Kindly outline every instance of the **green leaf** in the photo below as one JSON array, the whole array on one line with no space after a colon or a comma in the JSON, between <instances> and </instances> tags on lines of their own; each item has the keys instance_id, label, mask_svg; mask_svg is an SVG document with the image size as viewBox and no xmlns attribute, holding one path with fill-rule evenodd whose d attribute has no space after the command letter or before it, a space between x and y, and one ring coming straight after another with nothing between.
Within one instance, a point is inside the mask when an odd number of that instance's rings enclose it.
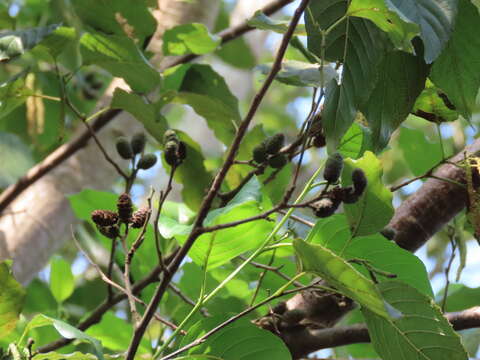
<instances>
[{"instance_id":1,"label":"green leaf","mask_svg":"<svg viewBox=\"0 0 480 360\"><path fill-rule=\"evenodd\" d=\"M350 227L344 214L339 214L317 221L305 240L310 243L319 244L329 249L347 259L363 259L376 268L397 275L397 279L405 282L428 296L432 296L433 294L431 286L425 266L422 261L410 252L403 249L393 242L389 241L379 234L352 238ZM365 267L360 265L353 265L356 269L367 275ZM384 279L380 275L378 279Z\"/></svg>"},{"instance_id":2,"label":"green leaf","mask_svg":"<svg viewBox=\"0 0 480 360\"><path fill-rule=\"evenodd\" d=\"M337 73L333 66L329 65L324 65L323 72L323 80L322 77L321 65L293 60L287 60L282 62L282 66L275 78L278 81L290 85L308 87L321 87L337 77ZM270 72L272 65L271 63L267 64L263 64L256 67L262 74L266 75Z\"/></svg>"},{"instance_id":3,"label":"green leaf","mask_svg":"<svg viewBox=\"0 0 480 360\"><path fill-rule=\"evenodd\" d=\"M40 27L17 31L5 32L0 35L0 62L7 62L21 55L32 48L41 41L44 37L48 35L58 28L59 24L54 24L43 27Z\"/></svg>"},{"instance_id":4,"label":"green leaf","mask_svg":"<svg viewBox=\"0 0 480 360\"><path fill-rule=\"evenodd\" d=\"M446 302L445 311L450 312L455 312L464 310L478 305L478 300L480 297L480 287L476 288L472 288L461 284L450 284L450 285ZM443 299L444 290L437 297L437 302L440 303Z\"/></svg>"},{"instance_id":5,"label":"green leaf","mask_svg":"<svg viewBox=\"0 0 480 360\"><path fill-rule=\"evenodd\" d=\"M352 125L342 138L339 145L338 150L344 158L348 157L354 159L358 158L367 150L372 150L371 131L367 128L357 123L353 123Z\"/></svg>"},{"instance_id":6,"label":"green leaf","mask_svg":"<svg viewBox=\"0 0 480 360\"><path fill-rule=\"evenodd\" d=\"M50 289L57 302L61 303L70 297L73 292L75 284L74 283L74 277L72 273L70 264L61 257L54 257L50 263Z\"/></svg>"},{"instance_id":7,"label":"green leaf","mask_svg":"<svg viewBox=\"0 0 480 360\"><path fill-rule=\"evenodd\" d=\"M24 289L15 279L11 271L11 261L4 261L0 263L0 332L4 337L14 330L19 316L22 309L26 293Z\"/></svg>"},{"instance_id":8,"label":"green leaf","mask_svg":"<svg viewBox=\"0 0 480 360\"><path fill-rule=\"evenodd\" d=\"M40 42L35 46L34 50L38 50L45 51L51 55L55 59L62 53L65 48L75 42L77 37L75 29L70 27L64 27L60 26L53 31L49 34Z\"/></svg>"},{"instance_id":9,"label":"green leaf","mask_svg":"<svg viewBox=\"0 0 480 360\"><path fill-rule=\"evenodd\" d=\"M168 127L166 120L160 113L159 109L153 104L146 102L144 98L137 94L128 92L120 88L116 88L113 95L113 98L110 105L113 108L119 108L128 112L144 125L145 129L156 139L161 143L163 142L163 135Z\"/></svg>"},{"instance_id":10,"label":"green leaf","mask_svg":"<svg viewBox=\"0 0 480 360\"><path fill-rule=\"evenodd\" d=\"M72 195L67 195L67 199L68 198L73 211L77 218L84 220L91 221L90 215L93 210L99 209L116 211L117 196L113 193L89 189L85 189L80 192Z\"/></svg>"},{"instance_id":11,"label":"green leaf","mask_svg":"<svg viewBox=\"0 0 480 360\"><path fill-rule=\"evenodd\" d=\"M30 148L17 136L10 133L0 132L0 162L1 166L0 177L0 188L5 188L14 183L30 169L35 164Z\"/></svg>"},{"instance_id":12,"label":"green leaf","mask_svg":"<svg viewBox=\"0 0 480 360\"><path fill-rule=\"evenodd\" d=\"M382 317L388 317L383 300L375 284L369 279L359 272L350 264L330 250L320 245L310 244L300 239L294 239L293 244L296 254L300 261L302 271L309 272L319 276L344 295L356 301L363 306Z\"/></svg>"},{"instance_id":13,"label":"green leaf","mask_svg":"<svg viewBox=\"0 0 480 360\"><path fill-rule=\"evenodd\" d=\"M375 85L379 65L384 57L386 50L390 45L386 35L368 20L350 17L336 25L329 33L325 40L325 49L322 49L322 30L324 31L341 19L346 13L348 2L343 0L330 0L324 1L311 2L305 13L306 28L308 33L308 49L319 57L325 56L325 60L344 62L341 86L333 81L328 84L322 120L326 135L328 151L334 152L343 136L350 127L355 117L358 107L369 99L370 94Z\"/></svg>"},{"instance_id":14,"label":"green leaf","mask_svg":"<svg viewBox=\"0 0 480 360\"><path fill-rule=\"evenodd\" d=\"M438 56L444 48L452 33L457 12L457 0L386 0L386 4L390 9L398 14L402 20L419 25L421 32L421 37L423 41L425 49L424 58L427 63L432 63Z\"/></svg>"},{"instance_id":15,"label":"green leaf","mask_svg":"<svg viewBox=\"0 0 480 360\"><path fill-rule=\"evenodd\" d=\"M383 229L388 223L393 215L394 211L392 204L392 194L389 189L384 186L382 180L383 171L381 163L372 152L368 151L359 160L345 159L345 167L342 174L342 185L347 186L352 183L351 174L355 168L359 168L363 170L367 178L368 182L367 186L363 194L357 202L353 204L344 204L345 212L352 230L353 236L360 236L373 234Z\"/></svg>"},{"instance_id":16,"label":"green leaf","mask_svg":"<svg viewBox=\"0 0 480 360\"><path fill-rule=\"evenodd\" d=\"M100 360L104 360L102 347L100 342L69 324L63 321L50 317L46 316L42 314L38 314L29 322L25 328L22 336L18 343L21 343L22 341L31 330L38 327L53 326L58 333L63 337L69 339L76 339L88 341L92 345L95 350L96 355Z\"/></svg>"},{"instance_id":17,"label":"green leaf","mask_svg":"<svg viewBox=\"0 0 480 360\"><path fill-rule=\"evenodd\" d=\"M418 57L402 52L390 52L385 57L379 67L379 77L367 103L360 108L365 116L372 131L372 138L376 151L383 149L387 144L393 131L404 121L412 109L416 99L423 89L428 71L427 67L423 60Z\"/></svg>"},{"instance_id":18,"label":"green leaf","mask_svg":"<svg viewBox=\"0 0 480 360\"><path fill-rule=\"evenodd\" d=\"M274 225L273 221L257 220L233 227L201 235L190 250L189 255L197 264L204 265L207 255L210 251L208 262L208 268L212 269L226 263L241 254L254 249L261 244L273 229ZM240 220L257 215L262 212L267 211L270 207L267 201L263 199L261 191L261 185L255 176L253 177L229 203L224 207L211 211L207 216L204 222L205 226L212 226ZM177 239L183 244L184 238ZM213 242L211 250L209 244Z\"/></svg>"},{"instance_id":19,"label":"green leaf","mask_svg":"<svg viewBox=\"0 0 480 360\"><path fill-rule=\"evenodd\" d=\"M235 67L242 69L250 69L256 65L256 59L251 50L249 46L243 37L239 37L236 39L228 42L220 46L220 48L214 53L218 56L225 62Z\"/></svg>"},{"instance_id":20,"label":"green leaf","mask_svg":"<svg viewBox=\"0 0 480 360\"><path fill-rule=\"evenodd\" d=\"M163 51L164 55L181 55L193 53L194 54L205 54L213 51L221 44L221 38L215 35L210 34L207 27L203 24L199 23L192 23L190 24L186 24L178 25L166 31L163 36Z\"/></svg>"},{"instance_id":21,"label":"green leaf","mask_svg":"<svg viewBox=\"0 0 480 360\"><path fill-rule=\"evenodd\" d=\"M144 39L154 33L157 25L156 21L148 7L148 0L137 0L133 6L131 0L104 0L100 1L94 0L74 0L73 3L76 13L84 23L97 31L107 34L126 35L143 43Z\"/></svg>"},{"instance_id":22,"label":"green leaf","mask_svg":"<svg viewBox=\"0 0 480 360\"><path fill-rule=\"evenodd\" d=\"M416 100L412 113L422 118L435 123L449 122L458 119L459 115L453 105L443 92L438 88L428 79L426 80L425 88Z\"/></svg>"},{"instance_id":23,"label":"green leaf","mask_svg":"<svg viewBox=\"0 0 480 360\"><path fill-rule=\"evenodd\" d=\"M283 21L273 20L264 14L261 10L257 10L252 18L247 21L248 25L258 29L265 30L270 30L282 34L286 32L289 25L289 21ZM296 28L294 34L297 35L306 35L305 26L300 24Z\"/></svg>"},{"instance_id":24,"label":"green leaf","mask_svg":"<svg viewBox=\"0 0 480 360\"><path fill-rule=\"evenodd\" d=\"M126 321L117 317L110 312L103 315L100 322L90 327L86 332L86 334L102 342L103 347L116 351L125 351L125 345L129 343L133 334L133 326ZM144 354L149 351L148 340L144 339L141 343L139 349L138 354Z\"/></svg>"},{"instance_id":25,"label":"green leaf","mask_svg":"<svg viewBox=\"0 0 480 360\"><path fill-rule=\"evenodd\" d=\"M25 79L29 71L22 71L12 77L6 81L0 84L0 119L6 116L16 108L24 103L30 92L25 85Z\"/></svg>"},{"instance_id":26,"label":"green leaf","mask_svg":"<svg viewBox=\"0 0 480 360\"><path fill-rule=\"evenodd\" d=\"M366 309L362 309L365 317L374 348L384 360L414 359L423 360L464 360L469 359L461 343L459 335L454 331L437 306L433 303L431 299L404 283L397 281L388 281L378 284L378 288L381 292L385 300L399 310L403 315L395 319L381 317Z\"/></svg>"},{"instance_id":27,"label":"green leaf","mask_svg":"<svg viewBox=\"0 0 480 360\"><path fill-rule=\"evenodd\" d=\"M433 82L445 92L450 100L465 118L470 119L475 107L477 94L480 84L480 64L478 60L480 56L480 39L476 34L477 24L480 24L480 17L478 8L466 0L459 0L458 20L453 33L445 49L432 66L431 78Z\"/></svg>"},{"instance_id":28,"label":"green leaf","mask_svg":"<svg viewBox=\"0 0 480 360\"><path fill-rule=\"evenodd\" d=\"M419 34L419 27L415 24L403 21L396 13L388 9L384 1L385 0L353 0L348 7L348 14L351 16L361 17L372 21L382 30L387 33L392 42L397 49L411 53L413 52L413 47L411 43L412 38Z\"/></svg>"},{"instance_id":29,"label":"green leaf","mask_svg":"<svg viewBox=\"0 0 480 360\"><path fill-rule=\"evenodd\" d=\"M443 159L443 156L441 144L438 142L433 143L428 140L423 131L402 127L400 133L398 140L399 144L399 149L403 154L403 156L411 171L414 176L418 176L422 175Z\"/></svg>"},{"instance_id":30,"label":"green leaf","mask_svg":"<svg viewBox=\"0 0 480 360\"><path fill-rule=\"evenodd\" d=\"M223 328L208 338L198 346L194 347L188 351L189 359L201 357L195 355L208 355L209 358L228 360L234 360L238 359L247 360L269 359L282 360L290 360L291 356L289 351L284 342L277 336L266 330L261 329L253 324L247 319L240 319ZM224 315L203 319L192 326L188 331L187 335L183 338L180 346L183 346L199 338L209 330L220 324L222 320L226 320Z\"/></svg>"},{"instance_id":31,"label":"green leaf","mask_svg":"<svg viewBox=\"0 0 480 360\"><path fill-rule=\"evenodd\" d=\"M160 84L160 75L150 64L142 54L132 40L125 36L113 35L105 35L98 33L85 33L80 40L80 50L85 65L89 65L94 64L100 66L109 72L114 76L124 78L133 90L139 92L148 92Z\"/></svg>"},{"instance_id":32,"label":"green leaf","mask_svg":"<svg viewBox=\"0 0 480 360\"><path fill-rule=\"evenodd\" d=\"M57 353L52 351L47 353L41 354L36 354L35 356L35 360L96 360L98 359L95 355L91 354L86 354L76 351L74 353L68 354L63 354Z\"/></svg>"},{"instance_id":33,"label":"green leaf","mask_svg":"<svg viewBox=\"0 0 480 360\"><path fill-rule=\"evenodd\" d=\"M66 354L53 352L47 352L49 353L44 353L36 354L35 356L35 360L96 360L98 359L95 355L86 353L76 352L70 354Z\"/></svg>"},{"instance_id":34,"label":"green leaf","mask_svg":"<svg viewBox=\"0 0 480 360\"><path fill-rule=\"evenodd\" d=\"M206 120L208 125L214 132L217 138L225 144L229 145L234 137L236 130L236 126L240 121L240 114L238 108L238 100L230 91L224 79L212 69L209 65L193 64L188 64L175 67L166 71L165 84L165 89L174 90L178 92L173 102L190 105L198 115L202 116Z\"/></svg>"}]
</instances>

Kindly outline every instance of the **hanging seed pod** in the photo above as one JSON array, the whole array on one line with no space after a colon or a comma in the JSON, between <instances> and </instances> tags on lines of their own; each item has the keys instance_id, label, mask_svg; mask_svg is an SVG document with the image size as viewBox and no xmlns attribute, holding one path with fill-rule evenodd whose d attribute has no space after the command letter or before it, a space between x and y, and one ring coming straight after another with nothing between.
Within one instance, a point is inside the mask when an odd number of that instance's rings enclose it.
<instances>
[{"instance_id":1,"label":"hanging seed pod","mask_svg":"<svg viewBox=\"0 0 480 360\"><path fill-rule=\"evenodd\" d=\"M186 145L183 141L179 141L177 149L177 155L178 163L177 165L185 160L187 155L187 149Z\"/></svg>"},{"instance_id":2,"label":"hanging seed pod","mask_svg":"<svg viewBox=\"0 0 480 360\"><path fill-rule=\"evenodd\" d=\"M116 224L118 221L118 214L112 211L104 210L94 210L91 214L91 218L94 223L100 226L110 226Z\"/></svg>"},{"instance_id":3,"label":"hanging seed pod","mask_svg":"<svg viewBox=\"0 0 480 360\"><path fill-rule=\"evenodd\" d=\"M312 204L311 206L314 211L314 214L318 217L323 218L328 217L334 214L337 209L338 209L340 202L336 200L335 201L329 198L324 198Z\"/></svg>"},{"instance_id":4,"label":"hanging seed pod","mask_svg":"<svg viewBox=\"0 0 480 360\"><path fill-rule=\"evenodd\" d=\"M349 187L342 188L343 192L342 201L347 204L351 204L357 202L360 196L357 194L356 193L353 186L347 186Z\"/></svg>"},{"instance_id":5,"label":"hanging seed pod","mask_svg":"<svg viewBox=\"0 0 480 360\"><path fill-rule=\"evenodd\" d=\"M124 159L130 159L133 157L133 153L132 148L130 143L126 137L119 137L116 142L116 148L119 155Z\"/></svg>"},{"instance_id":6,"label":"hanging seed pod","mask_svg":"<svg viewBox=\"0 0 480 360\"><path fill-rule=\"evenodd\" d=\"M272 155L278 153L284 144L285 138L284 134L280 133L278 133L268 138L264 141L265 147L267 153Z\"/></svg>"},{"instance_id":7,"label":"hanging seed pod","mask_svg":"<svg viewBox=\"0 0 480 360\"><path fill-rule=\"evenodd\" d=\"M285 154L279 154L270 158L268 161L269 166L276 169L281 168L287 164L288 160Z\"/></svg>"},{"instance_id":8,"label":"hanging seed pod","mask_svg":"<svg viewBox=\"0 0 480 360\"><path fill-rule=\"evenodd\" d=\"M131 226L134 228L142 228L144 225L149 214L150 210L147 208L142 208L133 213L133 214L131 218Z\"/></svg>"},{"instance_id":9,"label":"hanging seed pod","mask_svg":"<svg viewBox=\"0 0 480 360\"><path fill-rule=\"evenodd\" d=\"M146 137L144 133L140 132L135 134L132 138L130 142L132 150L134 154L138 154L142 153L145 147L146 141Z\"/></svg>"},{"instance_id":10,"label":"hanging seed pod","mask_svg":"<svg viewBox=\"0 0 480 360\"><path fill-rule=\"evenodd\" d=\"M335 183L339 178L343 168L343 158L341 154L339 153L335 153L331 155L327 159L323 175L325 180L329 183Z\"/></svg>"},{"instance_id":11,"label":"hanging seed pod","mask_svg":"<svg viewBox=\"0 0 480 360\"><path fill-rule=\"evenodd\" d=\"M164 157L166 162L171 166L175 166L177 163L177 155L178 143L175 141L170 140L165 144L164 153Z\"/></svg>"},{"instance_id":12,"label":"hanging seed pod","mask_svg":"<svg viewBox=\"0 0 480 360\"><path fill-rule=\"evenodd\" d=\"M129 223L133 210L132 202L129 194L125 193L124 193L119 196L117 203L117 206L119 218L121 222L125 223Z\"/></svg>"},{"instance_id":13,"label":"hanging seed pod","mask_svg":"<svg viewBox=\"0 0 480 360\"><path fill-rule=\"evenodd\" d=\"M170 141L177 141L178 143L178 138L174 130L168 129L164 134L164 142L165 144Z\"/></svg>"},{"instance_id":14,"label":"hanging seed pod","mask_svg":"<svg viewBox=\"0 0 480 360\"><path fill-rule=\"evenodd\" d=\"M363 170L359 168L356 168L352 173L352 179L353 185L355 192L356 195L361 196L363 193L367 185L367 179Z\"/></svg>"},{"instance_id":15,"label":"hanging seed pod","mask_svg":"<svg viewBox=\"0 0 480 360\"><path fill-rule=\"evenodd\" d=\"M113 239L117 238L119 235L119 229L118 225L106 226L101 226L97 224L96 226L100 233L108 238Z\"/></svg>"},{"instance_id":16,"label":"hanging seed pod","mask_svg":"<svg viewBox=\"0 0 480 360\"><path fill-rule=\"evenodd\" d=\"M154 166L157 161L157 158L155 154L146 154L142 156L138 162L137 167L137 168L145 170L150 168Z\"/></svg>"},{"instance_id":17,"label":"hanging seed pod","mask_svg":"<svg viewBox=\"0 0 480 360\"><path fill-rule=\"evenodd\" d=\"M252 154L253 159L256 163L261 164L267 161L267 154L265 145L262 141L262 143L258 145L253 149Z\"/></svg>"}]
</instances>

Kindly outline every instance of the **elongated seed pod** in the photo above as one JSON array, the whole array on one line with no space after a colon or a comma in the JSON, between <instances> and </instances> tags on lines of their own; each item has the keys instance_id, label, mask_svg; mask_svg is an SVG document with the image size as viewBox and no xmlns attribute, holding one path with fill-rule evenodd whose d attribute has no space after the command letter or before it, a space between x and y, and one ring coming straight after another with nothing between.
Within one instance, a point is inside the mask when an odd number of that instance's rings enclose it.
<instances>
[{"instance_id":1,"label":"elongated seed pod","mask_svg":"<svg viewBox=\"0 0 480 360\"><path fill-rule=\"evenodd\" d=\"M130 159L133 157L133 153L131 145L129 141L126 137L119 137L116 142L116 148L119 155L124 159Z\"/></svg>"},{"instance_id":2,"label":"elongated seed pod","mask_svg":"<svg viewBox=\"0 0 480 360\"><path fill-rule=\"evenodd\" d=\"M140 132L135 134L132 138L130 142L132 150L134 154L138 154L142 153L145 147L146 141L146 137L144 133Z\"/></svg>"},{"instance_id":3,"label":"elongated seed pod","mask_svg":"<svg viewBox=\"0 0 480 360\"><path fill-rule=\"evenodd\" d=\"M339 153L335 153L331 155L330 155L327 160L325 166L324 173L323 175L325 180L329 183L335 183L339 178L343 168L343 158L341 154Z\"/></svg>"}]
</instances>

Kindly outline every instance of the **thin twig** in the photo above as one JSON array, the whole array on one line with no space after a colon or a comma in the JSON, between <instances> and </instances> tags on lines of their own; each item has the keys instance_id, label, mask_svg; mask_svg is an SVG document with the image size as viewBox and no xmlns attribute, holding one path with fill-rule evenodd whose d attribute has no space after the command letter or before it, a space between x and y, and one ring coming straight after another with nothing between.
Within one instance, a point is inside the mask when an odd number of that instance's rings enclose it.
<instances>
[{"instance_id":1,"label":"thin twig","mask_svg":"<svg viewBox=\"0 0 480 360\"><path fill-rule=\"evenodd\" d=\"M107 272L107 276L108 278L112 278L113 264L114 266L115 256L116 246L117 242L117 238L111 240L111 247ZM112 287L109 283L107 287L108 295L108 299L111 299L113 296L113 291Z\"/></svg>"},{"instance_id":2,"label":"thin twig","mask_svg":"<svg viewBox=\"0 0 480 360\"><path fill-rule=\"evenodd\" d=\"M191 306L193 307L196 305L194 301L187 296L176 286L172 283L169 283L168 288L175 294L186 303ZM203 316L207 317L211 316L208 311L207 309L202 307L199 311L201 312Z\"/></svg>"},{"instance_id":3,"label":"thin twig","mask_svg":"<svg viewBox=\"0 0 480 360\"><path fill-rule=\"evenodd\" d=\"M295 11L288 28L283 37L274 62L268 75L265 80L263 85L255 96L244 119L240 124L226 157L224 164L214 179L207 194L204 198L190 234L170 265L164 273L162 280L155 292L143 316L138 328L135 330L126 354L125 360L133 360L137 351L139 344L154 313L174 274L178 269L197 238L201 235L201 228L206 217L230 168L234 161L242 140L267 91L274 80L281 67L282 60L301 15L308 4L309 0L303 0Z\"/></svg>"},{"instance_id":4,"label":"thin twig","mask_svg":"<svg viewBox=\"0 0 480 360\"><path fill-rule=\"evenodd\" d=\"M448 294L449 287L450 283L449 276L452 264L456 254L456 243L453 238L455 235L455 230L451 228L449 230L449 238L451 246L451 252L447 266L445 269L445 283L444 292L441 305L442 312L445 312L445 310Z\"/></svg>"},{"instance_id":5,"label":"thin twig","mask_svg":"<svg viewBox=\"0 0 480 360\"><path fill-rule=\"evenodd\" d=\"M266 269L264 269L261 273L256 287L254 293L254 294L251 300L250 305L251 307L255 303L256 297L257 297L262 284L264 279L266 275L268 270ZM271 267L275 258L276 251L274 250L272 253L268 263L267 266Z\"/></svg>"}]
</instances>

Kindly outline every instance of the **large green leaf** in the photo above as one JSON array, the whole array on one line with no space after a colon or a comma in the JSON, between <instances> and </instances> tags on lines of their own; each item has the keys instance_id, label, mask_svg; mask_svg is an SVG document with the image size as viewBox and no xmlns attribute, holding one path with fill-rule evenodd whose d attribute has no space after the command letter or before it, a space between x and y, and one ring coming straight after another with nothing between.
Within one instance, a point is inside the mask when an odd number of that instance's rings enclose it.
<instances>
[{"instance_id":1,"label":"large green leaf","mask_svg":"<svg viewBox=\"0 0 480 360\"><path fill-rule=\"evenodd\" d=\"M0 162L1 166L0 177L0 187L4 188L16 182L19 178L25 174L28 169L34 165L33 157L29 148L23 141L14 134L8 133L0 132Z\"/></svg>"},{"instance_id":2,"label":"large green leaf","mask_svg":"<svg viewBox=\"0 0 480 360\"><path fill-rule=\"evenodd\" d=\"M205 54L213 51L220 45L221 41L220 37L210 34L207 27L203 24L199 23L192 23L190 24L185 24L179 25L167 30L164 34L162 39L163 41L163 51L164 55L182 55L191 53L196 54Z\"/></svg>"},{"instance_id":3,"label":"large green leaf","mask_svg":"<svg viewBox=\"0 0 480 360\"><path fill-rule=\"evenodd\" d=\"M5 32L0 35L0 62L6 62L12 60L12 59L21 55L25 52L31 49L36 45L44 38L58 28L59 24L53 24L44 27L40 27L23 30L9 32Z\"/></svg>"},{"instance_id":4,"label":"large green leaf","mask_svg":"<svg viewBox=\"0 0 480 360\"><path fill-rule=\"evenodd\" d=\"M372 150L372 146L371 131L367 128L360 124L355 122L351 126L342 138L339 145L338 150L344 158L348 157L354 159L356 159L362 155L367 150Z\"/></svg>"},{"instance_id":5,"label":"large green leaf","mask_svg":"<svg viewBox=\"0 0 480 360\"><path fill-rule=\"evenodd\" d=\"M148 8L148 0L137 0L134 4L129 0L104 0L100 1L94 0L74 0L73 3L76 13L85 24L96 30L106 34L127 35L133 39L139 39L141 44L146 37L148 37L153 34L156 28L157 24L155 19Z\"/></svg>"},{"instance_id":6,"label":"large green leaf","mask_svg":"<svg viewBox=\"0 0 480 360\"><path fill-rule=\"evenodd\" d=\"M393 215L394 211L392 204L392 194L388 188L384 186L382 181L383 169L380 161L372 152L368 151L359 160L345 159L345 167L342 174L342 185L346 186L352 184L351 175L355 168L359 168L363 170L367 178L368 184L363 194L357 202L353 204L344 204L345 212L352 230L353 236L360 236L373 234L383 229L388 223Z\"/></svg>"},{"instance_id":7,"label":"large green leaf","mask_svg":"<svg viewBox=\"0 0 480 360\"><path fill-rule=\"evenodd\" d=\"M311 2L305 13L305 19L308 36L308 49L319 57L325 56L327 61L339 61L343 63L342 80L340 86L333 81L327 87L323 118L323 123L326 135L329 152L334 151L345 133L350 127L355 117L357 108L368 99L377 79L378 66L381 62L389 45L388 39L384 33L368 20L350 17L335 26L329 33L325 40L325 49L322 49L322 30L326 30L346 14L348 1L340 0Z\"/></svg>"},{"instance_id":8,"label":"large green leaf","mask_svg":"<svg viewBox=\"0 0 480 360\"><path fill-rule=\"evenodd\" d=\"M337 73L333 66L329 65L325 65L322 72L319 64L312 64L305 62L293 60L287 60L282 63L281 69L277 74L275 78L276 80L289 85L309 87L320 87L327 84L333 79L337 79ZM257 67L262 74L266 75L270 72L272 65L271 63L267 64L258 65Z\"/></svg>"},{"instance_id":9,"label":"large green leaf","mask_svg":"<svg viewBox=\"0 0 480 360\"><path fill-rule=\"evenodd\" d=\"M75 284L70 264L61 257L54 257L50 263L50 289L53 295L58 303L62 303L64 300L68 299L73 292Z\"/></svg>"},{"instance_id":10,"label":"large green leaf","mask_svg":"<svg viewBox=\"0 0 480 360\"><path fill-rule=\"evenodd\" d=\"M58 333L63 337L69 339L76 339L88 341L93 347L95 351L97 357L101 360L103 360L103 351L101 343L97 340L88 335L69 324L63 321L40 314L34 317L27 325L24 330L24 332L19 342L20 343L32 329L39 327L49 326L53 326Z\"/></svg>"},{"instance_id":11,"label":"large green leaf","mask_svg":"<svg viewBox=\"0 0 480 360\"><path fill-rule=\"evenodd\" d=\"M305 241L324 246L337 254L341 254L344 259L363 259L376 268L393 274L397 275L397 279L405 282L428 296L432 296L433 294L427 271L423 262L410 252L403 249L393 242L389 241L379 234L352 238L349 225L344 214L338 214L327 218L318 220L308 235ZM359 270L365 269L364 267L353 265Z\"/></svg>"},{"instance_id":12,"label":"large green leaf","mask_svg":"<svg viewBox=\"0 0 480 360\"><path fill-rule=\"evenodd\" d=\"M428 63L433 62L438 56L444 48L452 33L457 12L457 0L386 0L386 4L390 9L398 14L402 20L414 23L420 26L421 34L425 49L424 59Z\"/></svg>"},{"instance_id":13,"label":"large green leaf","mask_svg":"<svg viewBox=\"0 0 480 360\"><path fill-rule=\"evenodd\" d=\"M454 312L464 310L479 305L480 291L480 287L474 288L469 287L462 284L450 284L447 298L445 306L445 311L450 312ZM437 302L440 303L443 299L444 290L437 297Z\"/></svg>"},{"instance_id":14,"label":"large green leaf","mask_svg":"<svg viewBox=\"0 0 480 360\"><path fill-rule=\"evenodd\" d=\"M4 262L0 262L0 333L5 336L14 330L20 313L22 309L25 297L25 290L14 278L10 268L10 262Z\"/></svg>"},{"instance_id":15,"label":"large green leaf","mask_svg":"<svg viewBox=\"0 0 480 360\"><path fill-rule=\"evenodd\" d=\"M50 352L46 353L36 354L35 357L36 360L96 360L98 359L95 355L86 353L76 352L68 354L59 353L53 352Z\"/></svg>"},{"instance_id":16,"label":"large green leaf","mask_svg":"<svg viewBox=\"0 0 480 360\"><path fill-rule=\"evenodd\" d=\"M428 71L427 66L421 58L402 52L397 51L388 53L379 66L379 77L367 103L360 107L361 110L367 119L369 126L372 130L372 136L374 147L377 151L383 149L387 144L393 131L403 122L411 111L417 97L423 89Z\"/></svg>"},{"instance_id":17,"label":"large green leaf","mask_svg":"<svg viewBox=\"0 0 480 360\"><path fill-rule=\"evenodd\" d=\"M187 64L175 67L166 71L165 84L165 89L177 91L177 95L172 102L190 105L198 115L202 116L206 120L208 125L214 132L217 138L227 145L231 143L236 131L236 126L240 121L240 116L238 108L238 100L230 91L224 79L218 74L208 65L192 64Z\"/></svg>"},{"instance_id":18,"label":"large green leaf","mask_svg":"<svg viewBox=\"0 0 480 360\"><path fill-rule=\"evenodd\" d=\"M402 126L398 140L399 144L399 149L403 154L403 156L413 175L418 176L422 175L443 159L442 146L439 142L432 143L426 138L425 133L420 130L410 129Z\"/></svg>"},{"instance_id":19,"label":"large green leaf","mask_svg":"<svg viewBox=\"0 0 480 360\"><path fill-rule=\"evenodd\" d=\"M469 119L475 106L475 102L480 83L480 63L478 60L480 57L480 39L477 35L477 26L480 22L479 9L467 0L460 0L459 6L458 19L462 20L457 22L454 31L445 49L432 66L431 80L445 92L450 100L464 117Z\"/></svg>"},{"instance_id":20,"label":"large green leaf","mask_svg":"<svg viewBox=\"0 0 480 360\"><path fill-rule=\"evenodd\" d=\"M309 272L319 276L344 295L356 301L381 317L389 317L384 302L374 282L366 277L358 271L347 261L330 250L320 245L310 244L300 239L294 239L293 244L296 254L300 261L302 271Z\"/></svg>"},{"instance_id":21,"label":"large green leaf","mask_svg":"<svg viewBox=\"0 0 480 360\"><path fill-rule=\"evenodd\" d=\"M147 131L161 143L162 143L163 135L167 129L168 125L165 118L161 115L159 110L155 104L147 103L140 95L133 93L129 93L122 89L116 88L114 92L112 101L110 106L113 108L119 108L128 112L144 125Z\"/></svg>"},{"instance_id":22,"label":"large green leaf","mask_svg":"<svg viewBox=\"0 0 480 360\"><path fill-rule=\"evenodd\" d=\"M250 250L254 249L261 244L272 230L274 226L273 221L257 220L233 227L201 235L195 242L188 255L198 264L202 265L204 264L208 253L210 253L208 260L208 268L214 268L226 263L241 254ZM210 212L204 222L205 226L212 226L240 220L257 215L262 212L268 210L268 200L264 200L261 191L261 185L255 176L253 177L229 203L225 207L214 210ZM184 242L184 237L179 237L180 242ZM210 243L212 247L210 251Z\"/></svg>"},{"instance_id":23,"label":"large green leaf","mask_svg":"<svg viewBox=\"0 0 480 360\"><path fill-rule=\"evenodd\" d=\"M8 114L16 108L21 105L25 102L27 97L31 94L30 90L26 88L25 83L25 79L29 71L22 71L4 82L0 83L0 119Z\"/></svg>"},{"instance_id":24,"label":"large green leaf","mask_svg":"<svg viewBox=\"0 0 480 360\"><path fill-rule=\"evenodd\" d=\"M65 48L75 42L77 37L75 29L70 27L58 27L35 46L34 50L37 51L37 50L44 51L51 55L55 59L62 53Z\"/></svg>"},{"instance_id":25,"label":"large green leaf","mask_svg":"<svg viewBox=\"0 0 480 360\"><path fill-rule=\"evenodd\" d=\"M150 64L139 50L135 42L126 36L118 35L105 35L98 33L85 33L80 40L80 49L83 59L85 65L95 64L102 67L114 76L124 78L133 90L139 92L148 92L160 84L160 75Z\"/></svg>"},{"instance_id":26,"label":"large green leaf","mask_svg":"<svg viewBox=\"0 0 480 360\"><path fill-rule=\"evenodd\" d=\"M244 319L240 319L228 325L208 338L198 346L194 347L188 351L188 359L199 358L206 358L197 355L205 355L211 359L235 360L239 359L246 360L270 359L281 360L287 360L291 359L290 353L284 342L277 336L252 324L249 320ZM222 320L226 320L224 316L215 316L217 317L203 319L195 324L188 330L188 334L183 338L180 346L186 345L199 338L209 330L220 324Z\"/></svg>"},{"instance_id":27,"label":"large green leaf","mask_svg":"<svg viewBox=\"0 0 480 360\"><path fill-rule=\"evenodd\" d=\"M387 8L384 0L352 0L348 8L348 15L353 16L360 17L368 19L372 21L381 29L387 33L390 39L397 49L410 52L413 52L413 48L411 42L412 38L419 33L419 27L415 24L403 21L397 14Z\"/></svg>"},{"instance_id":28,"label":"large green leaf","mask_svg":"<svg viewBox=\"0 0 480 360\"><path fill-rule=\"evenodd\" d=\"M468 356L461 343L459 335L454 331L439 309L430 298L422 294L415 289L399 281L387 281L378 284L378 288L386 301L400 311L403 315L394 319L381 317L366 309L362 309L366 320L372 342L376 350L384 360L467 360Z\"/></svg>"}]
</instances>

